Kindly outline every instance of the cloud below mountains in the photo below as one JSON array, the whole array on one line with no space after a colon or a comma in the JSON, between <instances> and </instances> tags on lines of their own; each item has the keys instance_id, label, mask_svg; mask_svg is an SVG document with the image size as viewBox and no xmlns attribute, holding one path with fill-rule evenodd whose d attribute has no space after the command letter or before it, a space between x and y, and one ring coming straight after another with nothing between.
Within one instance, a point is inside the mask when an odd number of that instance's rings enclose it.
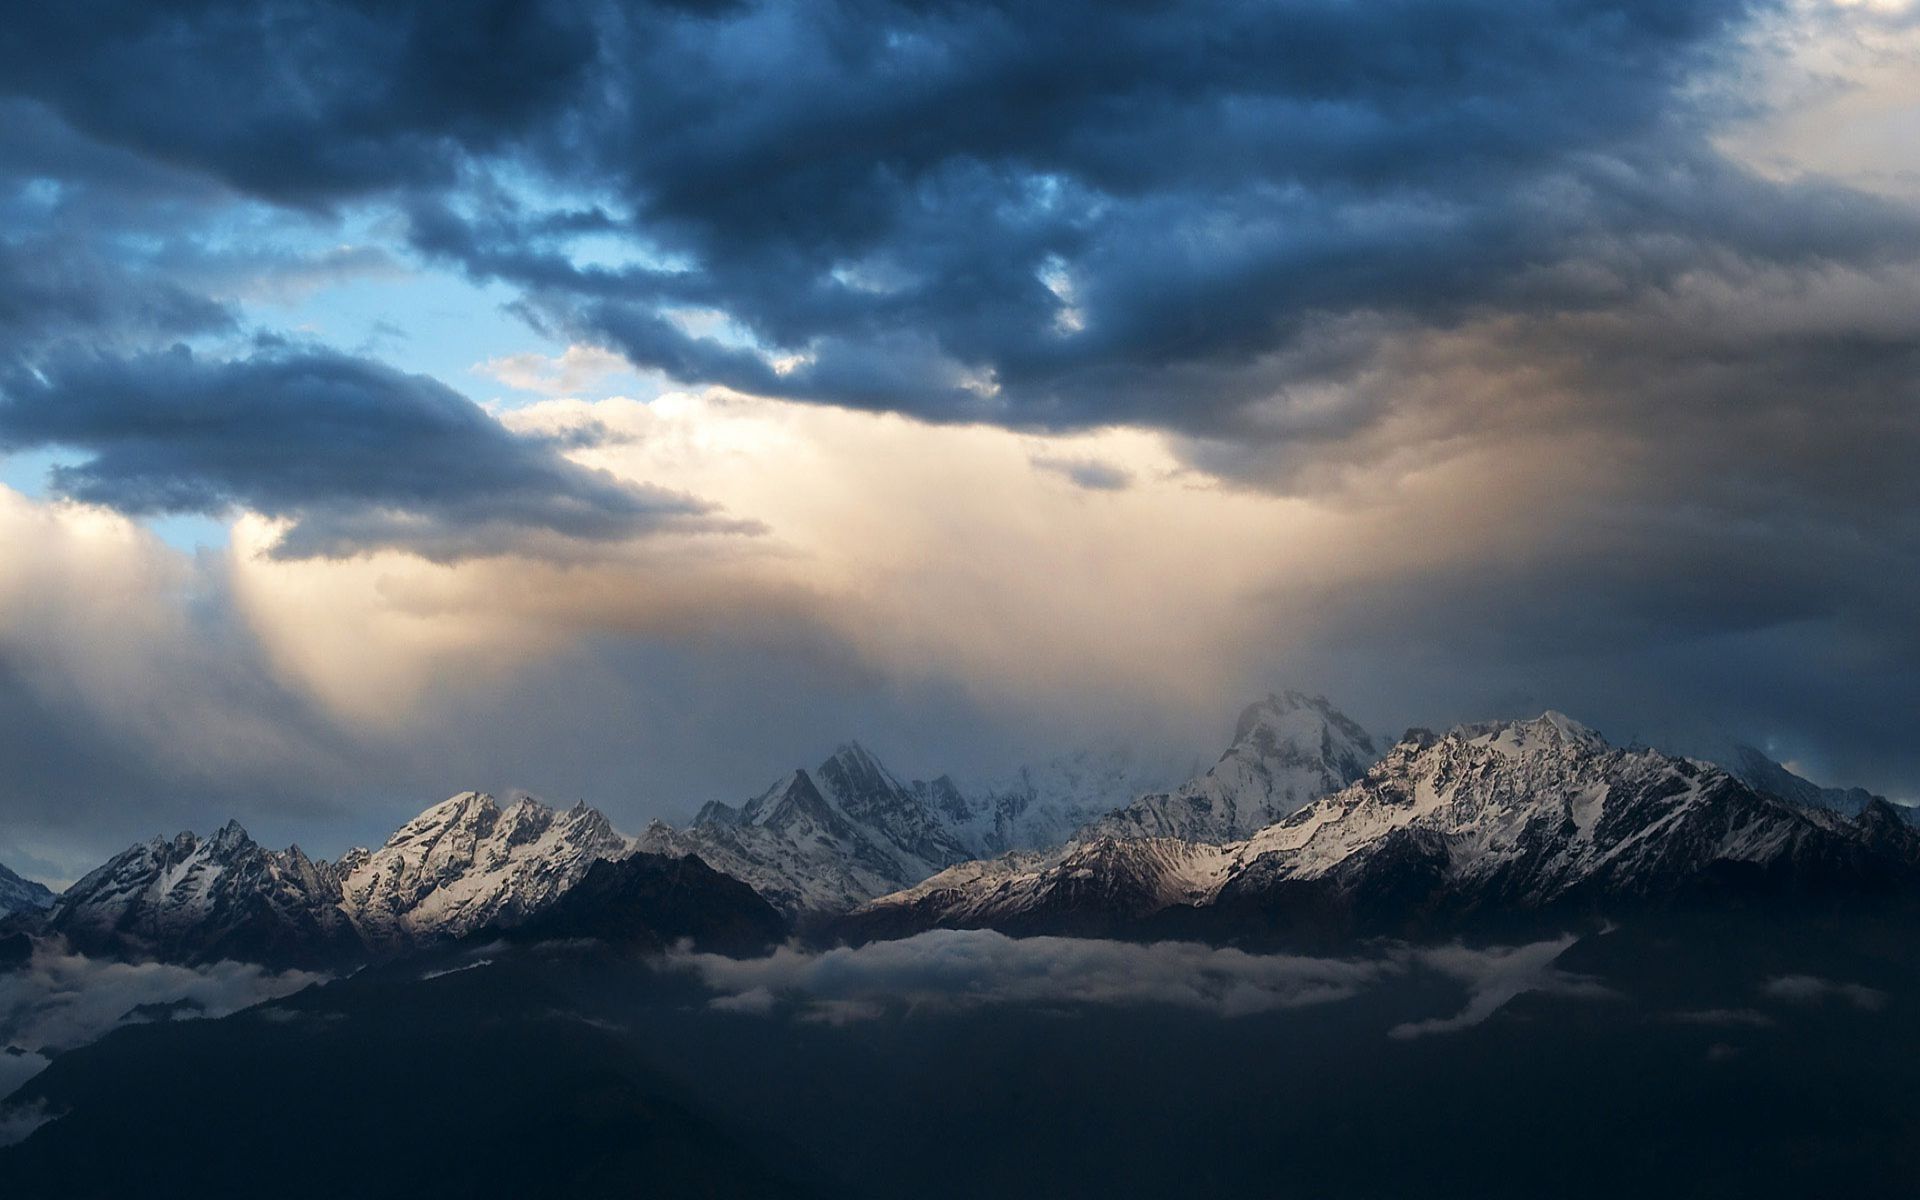
<instances>
[{"instance_id":1,"label":"cloud below mountains","mask_svg":"<svg viewBox=\"0 0 1920 1200\"><path fill-rule=\"evenodd\" d=\"M271 971L253 964L224 961L196 968L156 962L121 962L71 953L55 942L41 942L27 964L0 974L0 1045L14 1045L33 1051L53 1052L89 1043L121 1024L157 1018L141 1013L142 1005L179 1008L193 1017L218 1017L323 981L325 976L303 971Z\"/></svg>"},{"instance_id":2,"label":"cloud below mountains","mask_svg":"<svg viewBox=\"0 0 1920 1200\"><path fill-rule=\"evenodd\" d=\"M1598 981L1560 971L1552 964L1575 940L1573 936L1516 947L1391 949L1373 958L1334 959L1248 952L1184 942L1140 943L1057 937L1012 938L989 930L935 930L903 939L813 952L786 947L765 958L741 959L682 951L668 957L669 966L692 973L717 994L709 1003L716 1010L747 1015L793 1014L800 1019L844 1023L899 1013L934 1013L998 1006L1171 1006L1228 1019L1348 1000L1383 982L1423 970L1454 980L1466 989L1469 1001L1457 1015L1395 1025L1390 1036L1404 1038L1456 1031L1482 1023L1516 996L1531 992L1583 1000L1614 995Z\"/></svg>"}]
</instances>

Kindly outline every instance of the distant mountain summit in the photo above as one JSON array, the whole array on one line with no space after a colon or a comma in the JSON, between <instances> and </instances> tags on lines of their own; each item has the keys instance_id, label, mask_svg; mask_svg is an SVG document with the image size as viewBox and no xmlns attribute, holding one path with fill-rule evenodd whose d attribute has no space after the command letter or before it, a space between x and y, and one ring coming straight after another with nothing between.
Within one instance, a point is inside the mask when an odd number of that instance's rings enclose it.
<instances>
[{"instance_id":1,"label":"distant mountain summit","mask_svg":"<svg viewBox=\"0 0 1920 1200\"><path fill-rule=\"evenodd\" d=\"M640 850L671 856L694 854L716 868L746 881L788 915L844 912L868 899L911 886L949 865L1010 850L1056 845L1087 821L1111 810L1163 775L1129 747L1110 746L1063 755L996 783L971 788L944 774L931 781L902 781L861 744L849 741L816 768L795 770L742 806L708 803L685 830L654 821L635 841Z\"/></svg>"},{"instance_id":2,"label":"distant mountain summit","mask_svg":"<svg viewBox=\"0 0 1920 1200\"><path fill-rule=\"evenodd\" d=\"M1121 808L1090 823L1085 832L1090 836L1161 837L1216 844L1246 837L1361 777L1380 756L1370 735L1323 697L1289 691L1269 696L1245 708L1239 719L1232 743L1212 769L1172 791L1144 794Z\"/></svg>"},{"instance_id":3,"label":"distant mountain summit","mask_svg":"<svg viewBox=\"0 0 1920 1200\"><path fill-rule=\"evenodd\" d=\"M738 809L718 802L705 806L688 829L678 831L657 820L645 829L635 843L639 850L675 858L692 853L713 867L748 883L776 906L789 913L843 911L864 900L909 885L950 864L973 856L944 818L935 789L905 785L861 745L848 742L816 768L794 770Z\"/></svg>"},{"instance_id":4,"label":"distant mountain summit","mask_svg":"<svg viewBox=\"0 0 1920 1200\"><path fill-rule=\"evenodd\" d=\"M1013 851L1036 850L1064 844L1080 830L1137 797L1162 790L1195 772L1196 766L1177 763L1170 757L1148 753L1127 741L1115 740L1084 747L1020 768L1006 776L977 785L958 784L944 776L930 784L914 784L932 791L935 805L974 857L989 857Z\"/></svg>"},{"instance_id":5,"label":"distant mountain summit","mask_svg":"<svg viewBox=\"0 0 1920 1200\"><path fill-rule=\"evenodd\" d=\"M0 863L0 919L16 913L31 913L43 910L53 904L54 892L37 882L23 878Z\"/></svg>"},{"instance_id":6,"label":"distant mountain summit","mask_svg":"<svg viewBox=\"0 0 1920 1200\"><path fill-rule=\"evenodd\" d=\"M1766 792L1809 807L1822 808L1856 817L1876 801L1891 804L1885 798L1862 788L1823 787L1797 774L1752 745L1736 742L1715 760L1733 775L1756 790ZM1894 805L1895 809L1911 823L1920 818L1920 812L1910 806Z\"/></svg>"},{"instance_id":7,"label":"distant mountain summit","mask_svg":"<svg viewBox=\"0 0 1920 1200\"><path fill-rule=\"evenodd\" d=\"M1479 917L1534 912L1613 911L1716 895L1858 896L1920 889L1920 836L1889 804L1875 800L1853 818L1758 791L1717 767L1647 749L1617 750L1592 730L1551 711L1533 720L1461 726L1442 736L1415 730L1360 779L1239 841L1216 845L1178 838L1152 838L1136 845L1102 833L1056 852L960 865L854 912L845 927L856 936L889 936L935 926L995 927L1015 932L1126 930L1143 926L1215 937L1326 928L1396 932L1444 929Z\"/></svg>"}]
</instances>

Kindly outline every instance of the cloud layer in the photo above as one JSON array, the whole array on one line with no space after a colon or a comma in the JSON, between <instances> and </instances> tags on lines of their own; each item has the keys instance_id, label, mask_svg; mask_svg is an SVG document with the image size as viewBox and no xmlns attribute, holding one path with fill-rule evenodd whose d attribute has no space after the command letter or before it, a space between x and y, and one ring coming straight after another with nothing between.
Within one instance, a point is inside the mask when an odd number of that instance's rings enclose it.
<instances>
[{"instance_id":1,"label":"cloud layer","mask_svg":"<svg viewBox=\"0 0 1920 1200\"><path fill-rule=\"evenodd\" d=\"M85 451L91 458L52 469L49 486L62 496L131 514L252 512L289 523L270 551L279 557L340 557L396 547L438 562L525 548L530 540L604 542L630 539L659 529L742 529L707 518L711 507L687 496L612 478L568 461L554 445L512 433L474 403L431 379L327 351L267 351L242 360L206 363L179 345L171 351L125 359L73 354L57 356L0 384L0 451L52 447Z\"/></svg>"},{"instance_id":2,"label":"cloud layer","mask_svg":"<svg viewBox=\"0 0 1920 1200\"><path fill-rule=\"evenodd\" d=\"M0 973L0 1101L47 1064L50 1054L84 1045L125 1024L154 1020L220 1017L324 980L325 976L296 971L272 972L251 964L224 962L193 968L157 963L114 962L71 953L55 941L37 942L28 963ZM23 1136L46 1115L0 1112L0 1145ZM9 1130L8 1121L24 1127Z\"/></svg>"},{"instance_id":3,"label":"cloud layer","mask_svg":"<svg viewBox=\"0 0 1920 1200\"><path fill-rule=\"evenodd\" d=\"M1170 1006L1226 1018L1339 1002L1415 970L1433 971L1463 984L1470 999L1460 1014L1396 1026L1390 1036L1404 1038L1461 1030L1479 1024L1519 994L1534 992L1587 999L1613 994L1594 980L1557 971L1551 964L1576 940L1572 937L1518 947L1391 949L1373 958L1337 959L1258 954L1191 943L1140 943L1044 937L1016 939L988 930L935 930L905 939L815 952L783 947L767 958L745 959L681 952L668 956L669 967L692 973L717 994L709 1003L717 1010L747 1015L792 1014L802 1019L844 1023L895 1013L931 1013L987 1007Z\"/></svg>"}]
</instances>

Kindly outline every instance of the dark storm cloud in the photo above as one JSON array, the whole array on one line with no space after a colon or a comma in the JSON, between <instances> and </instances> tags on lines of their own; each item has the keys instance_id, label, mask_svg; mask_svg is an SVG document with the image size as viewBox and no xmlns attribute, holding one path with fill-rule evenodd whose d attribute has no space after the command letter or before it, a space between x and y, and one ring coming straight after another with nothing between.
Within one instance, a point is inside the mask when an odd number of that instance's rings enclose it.
<instances>
[{"instance_id":1,"label":"dark storm cloud","mask_svg":"<svg viewBox=\"0 0 1920 1200\"><path fill-rule=\"evenodd\" d=\"M466 153L486 151L565 103L594 54L594 38L579 23L536 2L497 0L457 5L370 0L360 3L99 0L74 4L38 6L12 15L0 52L0 90L41 100L94 139L156 160L204 171L253 194L294 204L324 205L364 191L451 181Z\"/></svg>"},{"instance_id":2,"label":"dark storm cloud","mask_svg":"<svg viewBox=\"0 0 1920 1200\"><path fill-rule=\"evenodd\" d=\"M625 482L570 462L546 442L512 433L477 405L429 378L327 351L269 348L241 361L206 361L178 348L128 359L71 352L0 378L0 451L54 446L85 452L87 461L53 468L49 482L59 494L133 514L192 512L218 514L241 508L294 521L275 551L282 557L345 556L377 548L405 549L439 561L509 551L540 535L587 542L622 540L668 526L730 528L706 518L708 507L690 497Z\"/></svg>"},{"instance_id":3,"label":"dark storm cloud","mask_svg":"<svg viewBox=\"0 0 1920 1200\"><path fill-rule=\"evenodd\" d=\"M1562 0L1519 8L1488 3L1044 5L845 3L611 7L555 1L461 6L320 4L61 7L22 24L7 87L99 142L276 202L322 206L378 198L402 207L415 251L521 290L515 309L545 331L605 345L683 382L941 418L1056 427L1139 422L1297 455L1340 444L1391 419L1393 401L1358 390L1399 335L1515 313L1618 311L1698 274L1756 262L1796 269L1913 259L1920 223L1895 206L1836 189L1765 181L1721 157L1708 138L1717 121L1750 102L1725 88L1736 35L1770 5L1743 0L1687 5ZM1268 467L1238 473L1289 490Z\"/></svg>"},{"instance_id":4,"label":"dark storm cloud","mask_svg":"<svg viewBox=\"0 0 1920 1200\"><path fill-rule=\"evenodd\" d=\"M1678 6L1648 2L1261 4L1200 0L1176 5L750 4L720 6L232 4L56 6L22 21L5 85L95 138L275 201L322 206L376 194L402 198L420 250L524 289L523 312L683 381L944 418L1065 426L1127 420L1240 437L1286 437L1243 411L1293 384L1317 321L1352 314L1448 323L1491 309L1606 305L1726 254L1782 260L1873 255L1912 237L1914 225L1881 211L1834 222L1831 203L1749 178L1710 150L1706 126L1733 104L1701 86L1757 4L1739 0ZM634 260L610 265L571 252L583 232L628 239ZM688 327L684 309L724 314L730 333Z\"/></svg>"},{"instance_id":5,"label":"dark storm cloud","mask_svg":"<svg viewBox=\"0 0 1920 1200\"><path fill-rule=\"evenodd\" d=\"M164 280L132 275L84 247L62 239L0 239L0 361L18 356L26 345L82 337L98 343L178 336L230 329L234 321L224 305Z\"/></svg>"},{"instance_id":6,"label":"dark storm cloud","mask_svg":"<svg viewBox=\"0 0 1920 1200\"><path fill-rule=\"evenodd\" d=\"M527 289L530 310L682 380L941 418L1068 426L1117 420L1272 438L1242 410L1293 383L1316 320L1354 313L1446 323L1495 307L1588 306L1667 280L1721 251L1782 257L1867 254L1913 232L1911 223L1857 221L1837 230L1795 198L1753 184L1706 148L1700 104L1678 98L1750 6L1559 3L1515 8L1466 3L1413 5L902 6L752 6L713 20L637 17L608 33L606 60L626 104L583 107L563 137L527 139L526 152L585 193L615 196L627 212L614 223L680 260L660 265L580 266L547 230L556 213L484 191L414 210L420 247ZM717 337L671 319L679 307L722 311L744 336ZM1609 259L1604 280L1576 268L1598 255Z\"/></svg>"}]
</instances>

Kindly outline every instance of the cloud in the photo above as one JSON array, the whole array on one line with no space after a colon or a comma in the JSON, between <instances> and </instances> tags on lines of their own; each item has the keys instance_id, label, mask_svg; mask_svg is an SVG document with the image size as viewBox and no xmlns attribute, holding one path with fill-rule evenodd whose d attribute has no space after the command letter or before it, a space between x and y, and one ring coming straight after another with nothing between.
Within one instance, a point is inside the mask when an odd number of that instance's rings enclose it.
<instances>
[{"instance_id":1,"label":"cloud","mask_svg":"<svg viewBox=\"0 0 1920 1200\"><path fill-rule=\"evenodd\" d=\"M541 327L688 383L952 419L1051 427L1130 423L1259 441L1366 417L1316 398L1321 380L1356 383L1356 345L1328 329L1446 328L1491 314L1573 314L1635 302L1731 264L1880 263L1913 243L1911 213L1745 169L1713 136L1755 106L1731 91L1751 73L1755 32L1788 7L1740 0L1671 7L1563 0L1514 13L1479 0L1365 6L1202 0L1146 7L758 3L628 8L505 0L454 20L432 6L206 5L167 20L138 5L105 20L41 14L19 29L9 75L16 93L90 141L206 176L240 193L300 210L387 199L405 212L416 251L519 291L518 310ZM1831 8L1806 19L1845 29L1867 18ZM214 60L246 65L213 74L176 65Z\"/></svg>"},{"instance_id":2,"label":"cloud","mask_svg":"<svg viewBox=\"0 0 1920 1200\"><path fill-rule=\"evenodd\" d=\"M37 942L28 964L0 974L0 1047L15 1046L28 1053L0 1061L0 1070L11 1070L15 1088L33 1073L26 1068L45 1064L47 1054L88 1044L120 1025L152 1018L139 1011L142 1006L174 1006L183 1000L200 1016L214 1018L295 992L327 977L300 971L272 972L251 964L224 962L191 968L155 963L129 963L97 959L69 952L52 940ZM13 1090L0 1083L0 1094Z\"/></svg>"},{"instance_id":3,"label":"cloud","mask_svg":"<svg viewBox=\"0 0 1920 1200\"><path fill-rule=\"evenodd\" d=\"M31 1104L10 1105L0 1104L0 1147L8 1146L23 1140L39 1127L56 1118L58 1114L50 1112L43 1101L36 1101ZM10 1090L4 1079L0 1077L0 1099Z\"/></svg>"},{"instance_id":4,"label":"cloud","mask_svg":"<svg viewBox=\"0 0 1920 1200\"><path fill-rule=\"evenodd\" d=\"M476 365L475 370L515 388L555 397L577 396L612 376L629 370L624 359L608 351L585 345L571 345L559 356L525 353L496 357Z\"/></svg>"},{"instance_id":5,"label":"cloud","mask_svg":"<svg viewBox=\"0 0 1920 1200\"><path fill-rule=\"evenodd\" d=\"M716 518L708 505L685 495L622 481L572 463L550 445L515 435L477 406L435 381L329 351L268 350L242 360L207 361L178 346L173 351L128 358L64 354L0 380L0 450L64 447L91 455L83 462L53 468L49 483L59 495L132 514L197 513L222 516L238 507L288 523L270 552L284 558L343 557L384 548L400 548L438 562L528 549L544 539L587 543L625 540L663 529L739 531L746 527Z\"/></svg>"},{"instance_id":6,"label":"cloud","mask_svg":"<svg viewBox=\"0 0 1920 1200\"><path fill-rule=\"evenodd\" d=\"M1684 16L1639 5L1548 4L1493 19L1473 1L1432 6L1184 4L1099 13L1103 44L1087 47L1076 6L1010 15L996 6L743 6L705 20L641 19L622 34L646 39L619 60L650 104L576 112L571 182L608 202L544 207L521 191L417 199L410 215L416 247L475 276L521 287L524 310L548 326L687 383L957 420L1058 428L1123 422L1303 452L1395 425L1395 392L1421 380L1391 371L1401 338L1503 317L1568 318L1657 307L1664 292L1769 266L1800 273L1835 263L1913 268L1914 213L1838 187L1761 177L1722 155L1712 139L1747 64L1742 37L1771 5L1692 5ZM569 246L582 230L631 242L637 257L619 267L583 260ZM693 308L720 318L695 329L674 317Z\"/></svg>"},{"instance_id":7,"label":"cloud","mask_svg":"<svg viewBox=\"0 0 1920 1200\"><path fill-rule=\"evenodd\" d=\"M369 190L450 180L464 150L496 146L536 119L557 114L595 55L595 38L555 6L511 0L492 0L455 14L423 2L370 6L322 3L154 5L111 1L81 8L40 12L20 23L0 58L13 93L33 96L95 139L218 175L237 187L292 205L321 205ZM215 60L227 65L216 72L197 67Z\"/></svg>"},{"instance_id":8,"label":"cloud","mask_svg":"<svg viewBox=\"0 0 1920 1200\"><path fill-rule=\"evenodd\" d=\"M1877 1011L1885 1007L1888 997L1885 992L1860 984L1834 981L1807 975L1788 975L1768 979L1761 987L1761 994L1767 999L1789 1004L1804 1005L1820 1004L1829 1000L1843 1002L1865 1011Z\"/></svg>"},{"instance_id":9,"label":"cloud","mask_svg":"<svg viewBox=\"0 0 1920 1200\"><path fill-rule=\"evenodd\" d=\"M132 521L100 508L34 502L0 486L0 543L6 546L6 570L0 573L0 753L10 765L0 795L9 822L8 839L32 850L52 877L75 878L133 840L207 821L208 810L243 804L254 817L301 807L330 820L341 819L344 799L375 757L340 736L329 716L310 696L285 684L247 631L225 587L218 556L184 556Z\"/></svg>"},{"instance_id":10,"label":"cloud","mask_svg":"<svg viewBox=\"0 0 1920 1200\"><path fill-rule=\"evenodd\" d=\"M1775 1022L1770 1016L1752 1009L1740 1008L1714 1008L1710 1009L1681 1011L1670 1014L1668 1019L1676 1023L1707 1026L1764 1028L1772 1026Z\"/></svg>"},{"instance_id":11,"label":"cloud","mask_svg":"<svg viewBox=\"0 0 1920 1200\"><path fill-rule=\"evenodd\" d=\"M1468 985L1469 1004L1453 1017L1401 1024L1389 1031L1397 1039L1454 1031L1480 1023L1525 991L1585 999L1614 995L1595 980L1551 968L1574 938L1511 948L1390 949L1377 957L1346 959L1251 954L1235 949L1176 942L1145 944L1088 939L1012 938L990 931L936 930L900 940L814 952L784 947L768 958L743 960L676 950L666 960L671 968L692 973L716 993L709 1004L717 1010L759 1016L790 1010L801 1019L843 1024L900 1012L931 1012L999 1006L1166 1005L1229 1018L1344 1001L1415 969L1432 970Z\"/></svg>"},{"instance_id":12,"label":"cloud","mask_svg":"<svg viewBox=\"0 0 1920 1200\"><path fill-rule=\"evenodd\" d=\"M1457 1014L1443 1018L1431 1018L1395 1025L1388 1036L1404 1039L1454 1032L1482 1023L1513 999L1527 992L1574 999L1604 999L1617 994L1596 979L1560 970L1552 964L1578 939L1570 936L1511 948L1474 949L1458 945L1415 951L1415 959L1423 966L1464 983L1470 991L1466 1006Z\"/></svg>"},{"instance_id":13,"label":"cloud","mask_svg":"<svg viewBox=\"0 0 1920 1200\"><path fill-rule=\"evenodd\" d=\"M70 953L57 939L37 940L28 963L0 973L0 1148L19 1141L59 1115L37 1100L30 1104L7 1104L4 1100L51 1063L50 1055L85 1045L123 1025L158 1020L215 1019L326 980L326 975L297 971L273 972L251 964L224 962L192 968L156 963L125 963Z\"/></svg>"},{"instance_id":14,"label":"cloud","mask_svg":"<svg viewBox=\"0 0 1920 1200\"><path fill-rule=\"evenodd\" d=\"M718 993L714 1006L727 1011L761 1014L771 1011L777 998L797 1003L803 1013L836 1023L879 1016L885 1011L959 1009L1005 1005L1169 1005L1227 1017L1326 1003L1351 997L1392 969L1385 964L1248 953L1187 943L1140 944L1083 939L1047 938L1014 939L989 931L938 930L906 939L812 953L787 947L764 959L735 959L715 955L677 953L668 960L677 969L691 972Z\"/></svg>"},{"instance_id":15,"label":"cloud","mask_svg":"<svg viewBox=\"0 0 1920 1200\"><path fill-rule=\"evenodd\" d=\"M1031 460L1035 469L1057 475L1080 488L1092 491L1120 491L1132 486L1133 478L1130 472L1113 464L1091 459L1064 459L1040 454Z\"/></svg>"},{"instance_id":16,"label":"cloud","mask_svg":"<svg viewBox=\"0 0 1920 1200\"><path fill-rule=\"evenodd\" d=\"M43 1069L51 1060L38 1052L28 1051L16 1046L0 1047L0 1102ZM19 1122L25 1125L24 1132L16 1127L10 1138L8 1118L0 1115L0 1146L18 1140L39 1123Z\"/></svg>"}]
</instances>

